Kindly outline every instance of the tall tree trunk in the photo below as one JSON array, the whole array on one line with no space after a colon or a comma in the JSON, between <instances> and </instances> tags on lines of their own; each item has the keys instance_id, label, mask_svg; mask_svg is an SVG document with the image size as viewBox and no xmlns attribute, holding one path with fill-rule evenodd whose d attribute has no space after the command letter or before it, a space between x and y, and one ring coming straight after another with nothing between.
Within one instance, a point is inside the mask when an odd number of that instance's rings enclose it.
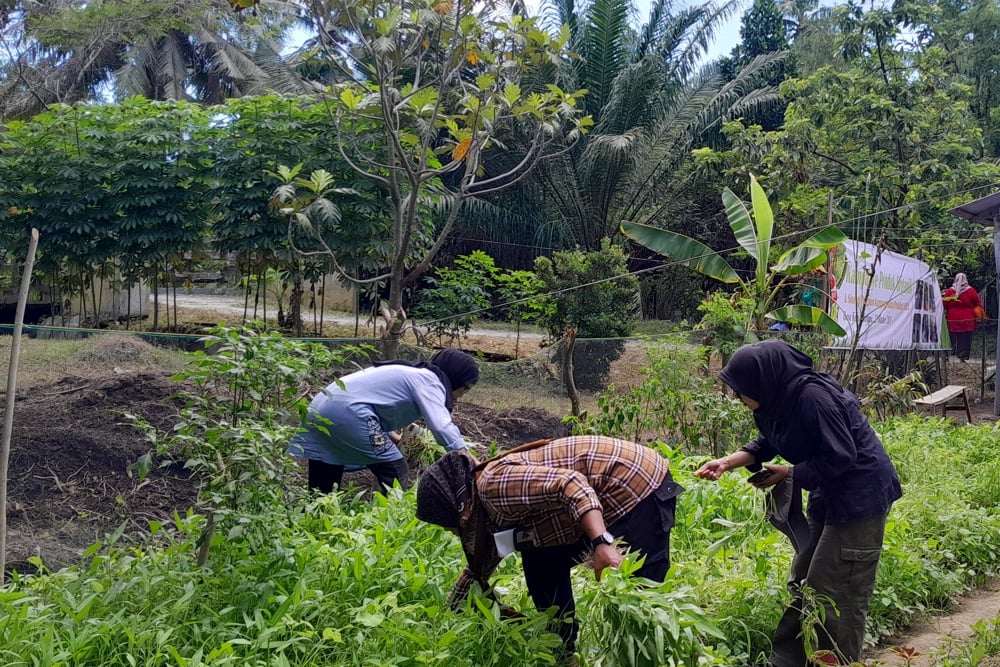
<instances>
[{"instance_id":1,"label":"tall tree trunk","mask_svg":"<svg viewBox=\"0 0 1000 667\"><path fill-rule=\"evenodd\" d=\"M381 346L384 359L397 359L399 352L399 344L403 335L406 318L406 314L402 307L403 286L402 273L402 267L401 262L398 267L394 267L393 274L390 278L390 292L387 304L382 305L379 310L386 326L382 337Z\"/></svg>"},{"instance_id":2,"label":"tall tree trunk","mask_svg":"<svg viewBox=\"0 0 1000 667\"><path fill-rule=\"evenodd\" d=\"M579 394L575 382L573 361L577 331L575 327L567 327L563 333L563 339L561 347L561 361L562 379L571 403L571 416L578 417L581 415Z\"/></svg>"},{"instance_id":3,"label":"tall tree trunk","mask_svg":"<svg viewBox=\"0 0 1000 667\"><path fill-rule=\"evenodd\" d=\"M158 274L154 274L153 279L153 311L154 309L153 318L153 323L152 327L153 331L157 331L159 324L159 285ZM168 327L169 325L169 309L168 311Z\"/></svg>"},{"instance_id":4,"label":"tall tree trunk","mask_svg":"<svg viewBox=\"0 0 1000 667\"><path fill-rule=\"evenodd\" d=\"M301 278L301 271L298 271L292 284L292 290L290 295L289 314L290 323L296 337L302 337L303 326L301 315L301 305L303 293L303 286Z\"/></svg>"}]
</instances>

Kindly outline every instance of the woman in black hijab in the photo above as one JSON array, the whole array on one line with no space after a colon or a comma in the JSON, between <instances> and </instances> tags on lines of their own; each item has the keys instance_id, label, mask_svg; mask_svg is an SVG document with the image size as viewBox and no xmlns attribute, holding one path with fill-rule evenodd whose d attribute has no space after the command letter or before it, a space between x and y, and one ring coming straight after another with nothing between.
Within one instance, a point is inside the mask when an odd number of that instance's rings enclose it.
<instances>
[{"instance_id":1,"label":"woman in black hijab","mask_svg":"<svg viewBox=\"0 0 1000 667\"><path fill-rule=\"evenodd\" d=\"M774 496L783 495L801 520L801 488L810 491L806 521L793 544L796 549L789 585L793 598L775 632L769 664L778 667L803 667L809 663L801 627L810 602L804 599L803 588L811 589L815 596L808 599L827 607L823 622L816 625L814 650L833 650L844 665L861 659L867 611L874 586L889 506L902 495L895 470L878 437L861 411L858 399L828 375L814 371L811 357L782 341L770 340L740 347L719 376L752 412L760 435L737 452L705 463L694 475L716 481L726 471L742 467L760 471L761 465L779 456L792 465L764 465L764 479L753 483L760 488L776 487Z\"/></svg>"}]
</instances>

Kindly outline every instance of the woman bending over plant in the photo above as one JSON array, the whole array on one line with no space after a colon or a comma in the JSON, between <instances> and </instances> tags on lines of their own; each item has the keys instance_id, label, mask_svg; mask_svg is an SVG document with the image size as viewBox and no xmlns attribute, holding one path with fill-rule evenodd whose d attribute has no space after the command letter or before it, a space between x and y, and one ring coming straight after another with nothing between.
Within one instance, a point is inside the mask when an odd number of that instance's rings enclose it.
<instances>
[{"instance_id":1,"label":"woman bending over plant","mask_svg":"<svg viewBox=\"0 0 1000 667\"><path fill-rule=\"evenodd\" d=\"M617 568L623 561L617 545L619 541L646 556L643 564L634 575L662 582L670 566L670 533L674 523L676 496L684 490L670 476L668 461L653 449L636 443L603 436L576 436L528 444L480 464L463 452L451 452L432 465L421 477L417 490L416 517L459 535L468 562L448 600L453 608L459 607L475 584L489 594L489 580L504 555L519 550L528 591L538 611L557 608L554 629L564 642L558 657L562 665L576 665L575 646L578 630L570 572L573 567L590 558L598 582L605 567Z\"/></svg>"},{"instance_id":2,"label":"woman bending over plant","mask_svg":"<svg viewBox=\"0 0 1000 667\"><path fill-rule=\"evenodd\" d=\"M439 443L449 450L465 449L466 443L451 417L452 406L479 380L479 369L472 357L461 351L449 348L437 352L428 362L386 361L344 377L326 387L311 400L303 427L292 439L288 452L309 459L308 482L310 487L327 494L340 485L346 465L369 467L385 490L398 480L405 489L409 486L409 471L404 457L397 445L400 437L397 431L421 418Z\"/></svg>"}]
</instances>

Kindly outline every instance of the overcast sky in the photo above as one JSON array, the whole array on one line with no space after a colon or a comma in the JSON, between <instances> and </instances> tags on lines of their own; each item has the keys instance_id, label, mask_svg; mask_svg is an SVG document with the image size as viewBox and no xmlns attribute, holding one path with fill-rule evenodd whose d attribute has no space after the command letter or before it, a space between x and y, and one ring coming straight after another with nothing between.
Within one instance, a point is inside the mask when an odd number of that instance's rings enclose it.
<instances>
[{"instance_id":1,"label":"overcast sky","mask_svg":"<svg viewBox=\"0 0 1000 667\"><path fill-rule=\"evenodd\" d=\"M724 55L728 55L739 40L739 31L743 12L739 12L718 28L715 41L709 45L705 63ZM648 17L650 4L650 0L634 0L637 11L638 22L640 26ZM526 7L537 14L540 4L540 0L525 0ZM685 7L701 3L696 0L679 0L678 6ZM751 1L747 0L745 4L749 8Z\"/></svg>"}]
</instances>

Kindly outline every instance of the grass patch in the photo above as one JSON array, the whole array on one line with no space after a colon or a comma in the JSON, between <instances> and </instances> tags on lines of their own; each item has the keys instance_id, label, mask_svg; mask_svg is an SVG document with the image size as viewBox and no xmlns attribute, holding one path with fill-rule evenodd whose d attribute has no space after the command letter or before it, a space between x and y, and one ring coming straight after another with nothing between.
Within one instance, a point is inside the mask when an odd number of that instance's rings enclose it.
<instances>
[{"instance_id":1,"label":"grass patch","mask_svg":"<svg viewBox=\"0 0 1000 667\"><path fill-rule=\"evenodd\" d=\"M130 334L100 334L88 338L68 340L37 339L22 337L18 370L18 383L22 386L34 386L56 382L68 376L80 376L98 372L112 371L116 367L131 370L146 370L161 369L172 373L181 369L186 361L181 352L154 346ZM4 337L0 346L0 364L8 368L10 361L11 338Z\"/></svg>"}]
</instances>

